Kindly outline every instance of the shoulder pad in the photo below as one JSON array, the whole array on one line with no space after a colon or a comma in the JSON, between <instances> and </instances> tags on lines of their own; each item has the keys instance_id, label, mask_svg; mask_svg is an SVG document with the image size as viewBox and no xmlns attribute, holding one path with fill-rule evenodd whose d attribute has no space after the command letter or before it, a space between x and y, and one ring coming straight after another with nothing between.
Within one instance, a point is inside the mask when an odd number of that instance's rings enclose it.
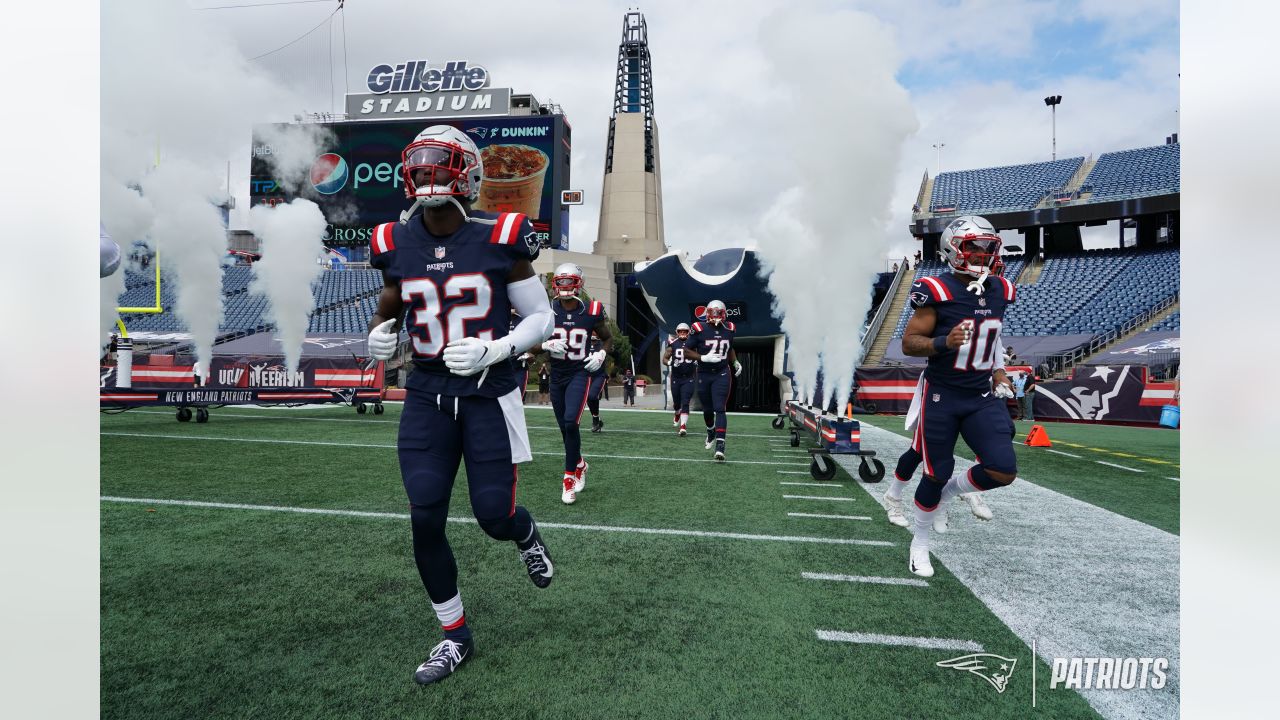
<instances>
[{"instance_id":1,"label":"shoulder pad","mask_svg":"<svg viewBox=\"0 0 1280 720\"><path fill-rule=\"evenodd\" d=\"M695 322L692 326L691 333L696 332L700 333L703 329L701 322Z\"/></svg>"},{"instance_id":2,"label":"shoulder pad","mask_svg":"<svg viewBox=\"0 0 1280 720\"><path fill-rule=\"evenodd\" d=\"M1013 303L1016 299L1016 286L1010 281L1002 276L997 279L1002 283L1003 287L1004 299L1008 302Z\"/></svg>"},{"instance_id":3,"label":"shoulder pad","mask_svg":"<svg viewBox=\"0 0 1280 720\"><path fill-rule=\"evenodd\" d=\"M373 255L379 255L394 250L394 228L397 223L382 223L375 227L372 235L370 244Z\"/></svg>"},{"instance_id":4,"label":"shoulder pad","mask_svg":"<svg viewBox=\"0 0 1280 720\"><path fill-rule=\"evenodd\" d=\"M489 240L491 244L514 245L519 239L519 231L525 218L525 214L504 212L497 215Z\"/></svg>"}]
</instances>

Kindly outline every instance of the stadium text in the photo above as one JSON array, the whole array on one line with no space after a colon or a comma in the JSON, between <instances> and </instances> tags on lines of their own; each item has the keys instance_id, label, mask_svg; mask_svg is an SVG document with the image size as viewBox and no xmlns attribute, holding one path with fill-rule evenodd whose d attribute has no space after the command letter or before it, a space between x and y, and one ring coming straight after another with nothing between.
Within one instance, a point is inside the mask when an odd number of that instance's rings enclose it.
<instances>
[{"instance_id":1,"label":"stadium text","mask_svg":"<svg viewBox=\"0 0 1280 720\"><path fill-rule=\"evenodd\" d=\"M470 66L466 60L446 62L442 68L430 68L426 60L416 60L394 65L380 64L371 69L367 79L367 85L370 91L376 94L408 92L465 91L476 91L488 86L490 79L487 69L478 65Z\"/></svg>"},{"instance_id":2,"label":"stadium text","mask_svg":"<svg viewBox=\"0 0 1280 720\"><path fill-rule=\"evenodd\" d=\"M188 391L164 392L164 402L169 403L245 403L254 401L254 393L250 391L231 391L221 390L199 391L193 390Z\"/></svg>"},{"instance_id":3,"label":"stadium text","mask_svg":"<svg viewBox=\"0 0 1280 720\"><path fill-rule=\"evenodd\" d=\"M418 96L416 103L411 103L409 98L366 98L361 105L361 114L368 114L374 112L375 108L381 113L440 112L445 110L456 111L468 110L472 111L493 109L493 95L488 92L471 96L469 108L467 95L437 96L433 107L432 96ZM396 103L394 108L390 107L392 102Z\"/></svg>"},{"instance_id":4,"label":"stadium text","mask_svg":"<svg viewBox=\"0 0 1280 720\"><path fill-rule=\"evenodd\" d=\"M1058 658L1053 660L1050 688L1055 689L1060 686L1072 689L1163 689L1167 681L1166 672L1169 666L1168 658L1132 658L1090 657Z\"/></svg>"}]
</instances>

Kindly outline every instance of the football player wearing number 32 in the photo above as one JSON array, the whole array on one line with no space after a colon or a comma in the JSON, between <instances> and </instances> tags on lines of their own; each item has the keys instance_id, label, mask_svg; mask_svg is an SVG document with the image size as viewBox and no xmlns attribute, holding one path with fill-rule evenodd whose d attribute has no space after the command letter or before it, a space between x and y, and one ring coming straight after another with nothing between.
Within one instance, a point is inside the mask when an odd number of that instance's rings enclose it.
<instances>
[{"instance_id":1,"label":"football player wearing number 32","mask_svg":"<svg viewBox=\"0 0 1280 720\"><path fill-rule=\"evenodd\" d=\"M727 406L732 386L732 378L738 376L742 368L731 345L737 328L727 320L727 308L721 300L711 300L705 308L706 323L695 321L685 345L684 356L697 362L697 393L703 409L704 421L707 428L706 450L715 447L714 460L721 462L725 461L725 445L727 426Z\"/></svg>"},{"instance_id":2,"label":"football player wearing number 32","mask_svg":"<svg viewBox=\"0 0 1280 720\"><path fill-rule=\"evenodd\" d=\"M416 681L426 685L446 678L475 651L457 583L457 566L445 533L450 497L460 461L465 461L471 507L480 526L491 538L514 542L530 579L538 588L548 587L554 574L551 558L529 511L514 502L518 463L531 460L519 383L509 358L537 345L551 334L553 313L530 261L538 254L537 236L526 216L516 213L487 214L471 210L483 178L482 159L472 139L452 126L438 125L424 129L402 153L403 180L412 205L399 221L376 226L371 241L372 265L382 271L384 284L367 338L371 357L387 360L399 345L395 325L403 312L416 368L410 376L396 444L403 483L409 499L415 563L445 636L413 674ZM512 310L523 319L512 328L509 320Z\"/></svg>"},{"instance_id":3,"label":"football player wearing number 32","mask_svg":"<svg viewBox=\"0 0 1280 720\"><path fill-rule=\"evenodd\" d=\"M1008 279L991 275L998 262L1001 239L991 223L979 216L962 216L949 223L940 237L940 249L952 273L922 278L911 287L910 302L914 310L901 342L906 355L929 358L908 414L908 429L915 428L912 448L923 457L925 471L915 493L914 534L909 556L909 570L925 578L934 575L928 550L936 510L961 493L982 492L1011 484L1017 475L1016 458L1012 446L1013 426L1004 400L993 392L992 382L1009 384L997 358L1005 309L1016 300L1016 288ZM961 477L953 477L955 443L961 435L979 460ZM900 492L904 482L892 482L888 493Z\"/></svg>"},{"instance_id":4,"label":"football player wearing number 32","mask_svg":"<svg viewBox=\"0 0 1280 720\"><path fill-rule=\"evenodd\" d=\"M557 267L552 279L554 326L551 338L541 344L541 349L549 353L551 360L550 385L553 410L564 440L565 452L564 474L562 480L562 502L569 504L576 502L577 494L585 488L588 464L581 456L580 420L591 390L591 375L600 369L612 344L612 338L608 329L602 304L597 301L585 303L577 296L584 284L581 267L571 263L564 263ZM593 331L602 343L601 348L591 353L590 340Z\"/></svg>"}]
</instances>

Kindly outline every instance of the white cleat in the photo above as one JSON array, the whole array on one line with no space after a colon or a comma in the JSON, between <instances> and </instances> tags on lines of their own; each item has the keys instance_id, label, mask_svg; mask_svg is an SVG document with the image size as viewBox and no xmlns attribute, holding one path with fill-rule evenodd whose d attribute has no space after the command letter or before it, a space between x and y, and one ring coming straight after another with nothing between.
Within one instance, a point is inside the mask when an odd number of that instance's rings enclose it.
<instances>
[{"instance_id":1,"label":"white cleat","mask_svg":"<svg viewBox=\"0 0 1280 720\"><path fill-rule=\"evenodd\" d=\"M687 430L685 427L681 426L678 431L677 435L684 438L687 434Z\"/></svg>"},{"instance_id":2,"label":"white cleat","mask_svg":"<svg viewBox=\"0 0 1280 720\"><path fill-rule=\"evenodd\" d=\"M576 473L565 473L563 480L562 502L565 504L574 504L576 501L576 494L574 487L577 481Z\"/></svg>"},{"instance_id":3,"label":"white cleat","mask_svg":"<svg viewBox=\"0 0 1280 720\"><path fill-rule=\"evenodd\" d=\"M932 526L935 533L944 534L948 531L949 526L947 509L944 505L940 504L934 514Z\"/></svg>"},{"instance_id":4,"label":"white cleat","mask_svg":"<svg viewBox=\"0 0 1280 720\"><path fill-rule=\"evenodd\" d=\"M920 577L932 577L934 572L927 547L918 547L913 544L910 550L909 568L911 572Z\"/></svg>"},{"instance_id":5,"label":"white cleat","mask_svg":"<svg viewBox=\"0 0 1280 720\"><path fill-rule=\"evenodd\" d=\"M585 488L585 481L589 464L584 460L580 460L579 464L575 473L576 477L573 488L575 493L580 492Z\"/></svg>"},{"instance_id":6,"label":"white cleat","mask_svg":"<svg viewBox=\"0 0 1280 720\"><path fill-rule=\"evenodd\" d=\"M970 493L963 493L958 496L967 503L973 515L978 519L984 521L990 521L993 517L993 513L979 492L972 492Z\"/></svg>"},{"instance_id":7,"label":"white cleat","mask_svg":"<svg viewBox=\"0 0 1280 720\"><path fill-rule=\"evenodd\" d=\"M894 498L885 494L886 509L889 522L894 525L905 528L909 526L909 522L904 514L901 498Z\"/></svg>"},{"instance_id":8,"label":"white cleat","mask_svg":"<svg viewBox=\"0 0 1280 720\"><path fill-rule=\"evenodd\" d=\"M677 419L673 419L673 427L677 427L679 424L678 417Z\"/></svg>"},{"instance_id":9,"label":"white cleat","mask_svg":"<svg viewBox=\"0 0 1280 720\"><path fill-rule=\"evenodd\" d=\"M714 447L715 441L714 436L709 435L707 439L705 444L704 449L710 450Z\"/></svg>"}]
</instances>

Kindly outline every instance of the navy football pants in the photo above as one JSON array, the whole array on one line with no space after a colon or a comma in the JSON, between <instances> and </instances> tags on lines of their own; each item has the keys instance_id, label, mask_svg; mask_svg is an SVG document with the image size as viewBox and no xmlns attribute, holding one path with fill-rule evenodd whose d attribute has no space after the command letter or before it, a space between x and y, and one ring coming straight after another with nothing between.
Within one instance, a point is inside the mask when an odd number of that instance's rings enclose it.
<instances>
[{"instance_id":1,"label":"navy football pants","mask_svg":"<svg viewBox=\"0 0 1280 720\"><path fill-rule=\"evenodd\" d=\"M591 385L589 376L582 370L567 376L557 373L553 370L551 378L551 400L554 414L563 437L565 448L565 472L574 472L581 457L581 440L579 424L583 411L586 406Z\"/></svg>"},{"instance_id":2,"label":"navy football pants","mask_svg":"<svg viewBox=\"0 0 1280 720\"><path fill-rule=\"evenodd\" d=\"M605 385L606 379L604 374L589 376L589 391L587 403L590 411L593 416L598 416L599 412L599 405L602 391Z\"/></svg>"},{"instance_id":3,"label":"navy football pants","mask_svg":"<svg viewBox=\"0 0 1280 720\"><path fill-rule=\"evenodd\" d=\"M671 387L673 403L677 414L688 414L690 405L696 389L697 383L697 378L694 377L685 379L673 378Z\"/></svg>"},{"instance_id":4,"label":"navy football pants","mask_svg":"<svg viewBox=\"0 0 1280 720\"><path fill-rule=\"evenodd\" d=\"M445 534L450 496L461 460L465 462L469 494L474 515L487 535L499 540L522 541L531 533L532 519L526 509L515 504L517 473L502 407L497 399L474 396L456 397L431 394L411 389L407 392L399 428L398 453L404 487L410 501L415 561L432 603L444 603L457 595L457 566Z\"/></svg>"},{"instance_id":5,"label":"navy football pants","mask_svg":"<svg viewBox=\"0 0 1280 720\"><path fill-rule=\"evenodd\" d=\"M732 375L727 367L718 373L710 373L700 372L697 379L697 390L699 399L703 409L704 423L708 428L715 427L715 436L721 440L725 437L727 422L726 410L732 386Z\"/></svg>"},{"instance_id":6,"label":"navy football pants","mask_svg":"<svg viewBox=\"0 0 1280 720\"><path fill-rule=\"evenodd\" d=\"M920 416L911 447L923 456L925 474L944 484L954 472L954 452L957 439L962 436L982 466L1002 473L1017 474L1016 459L1011 440L1014 430L1004 399L989 393L985 395L976 391L964 391L942 388L925 381Z\"/></svg>"}]
</instances>

